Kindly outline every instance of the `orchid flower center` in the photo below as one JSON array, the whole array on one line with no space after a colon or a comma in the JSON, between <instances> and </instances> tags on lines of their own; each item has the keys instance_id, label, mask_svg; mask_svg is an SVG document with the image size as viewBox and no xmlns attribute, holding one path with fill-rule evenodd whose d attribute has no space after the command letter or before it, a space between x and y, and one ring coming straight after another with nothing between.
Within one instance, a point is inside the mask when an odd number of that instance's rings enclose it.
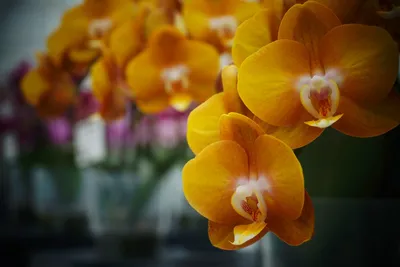
<instances>
[{"instance_id":1,"label":"orchid flower center","mask_svg":"<svg viewBox=\"0 0 400 267\"><path fill-rule=\"evenodd\" d=\"M189 77L188 79L189 70L187 66L183 65L177 65L175 66L166 68L162 71L161 76L162 79L164 83L164 87L167 94L172 94L181 93L187 91L187 90L189 86Z\"/></svg>"},{"instance_id":2,"label":"orchid flower center","mask_svg":"<svg viewBox=\"0 0 400 267\"><path fill-rule=\"evenodd\" d=\"M112 25L112 20L108 18L104 18L100 19L96 19L92 20L89 26L88 31L90 37L94 39L98 39L102 37L105 33L111 29Z\"/></svg>"},{"instance_id":3,"label":"orchid flower center","mask_svg":"<svg viewBox=\"0 0 400 267\"><path fill-rule=\"evenodd\" d=\"M232 58L231 53L229 53L225 52L220 55L220 70L221 70L226 66L227 66L232 63L233 59Z\"/></svg>"},{"instance_id":4,"label":"orchid flower center","mask_svg":"<svg viewBox=\"0 0 400 267\"><path fill-rule=\"evenodd\" d=\"M253 222L263 222L267 217L267 209L265 201L262 193L268 189L266 180L264 178L260 178L256 180L243 180L239 182L233 195L231 199L231 204L234 209L238 214L247 219Z\"/></svg>"},{"instance_id":5,"label":"orchid flower center","mask_svg":"<svg viewBox=\"0 0 400 267\"><path fill-rule=\"evenodd\" d=\"M330 126L339 119L342 115L335 116L339 104L340 94L337 83L337 81L340 81L340 77L333 76L332 73L328 73L324 76L316 74L312 77L306 77L302 78L298 86L300 94L300 99L303 106L316 120L311 122L306 122L308 125L321 128L325 128Z\"/></svg>"},{"instance_id":6,"label":"orchid flower center","mask_svg":"<svg viewBox=\"0 0 400 267\"><path fill-rule=\"evenodd\" d=\"M233 38L235 34L238 25L237 24L237 20L232 16L223 16L219 17L209 18L209 25L210 29L216 32L218 36L223 42L225 46L230 47L232 46Z\"/></svg>"}]
</instances>

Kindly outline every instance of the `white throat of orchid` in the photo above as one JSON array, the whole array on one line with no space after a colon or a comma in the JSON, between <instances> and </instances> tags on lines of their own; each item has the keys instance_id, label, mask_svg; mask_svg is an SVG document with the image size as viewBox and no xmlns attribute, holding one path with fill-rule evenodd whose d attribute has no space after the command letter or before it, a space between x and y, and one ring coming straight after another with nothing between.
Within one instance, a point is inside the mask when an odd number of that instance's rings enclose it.
<instances>
[{"instance_id":1,"label":"white throat of orchid","mask_svg":"<svg viewBox=\"0 0 400 267\"><path fill-rule=\"evenodd\" d=\"M216 32L218 36L223 42L225 46L229 48L232 47L233 42L233 38L235 34L238 24L236 18L232 16L221 16L219 17L210 18L209 21L209 25L210 29Z\"/></svg>"},{"instance_id":2,"label":"white throat of orchid","mask_svg":"<svg viewBox=\"0 0 400 267\"><path fill-rule=\"evenodd\" d=\"M300 99L303 106L316 120L305 122L307 125L320 128L326 128L330 126L342 117L344 114L336 115L335 114L339 105L340 96L340 92L337 84L342 82L342 77L334 70L330 70L324 75L316 74L313 76L305 76L301 78L296 87L300 95Z\"/></svg>"},{"instance_id":3,"label":"white throat of orchid","mask_svg":"<svg viewBox=\"0 0 400 267\"><path fill-rule=\"evenodd\" d=\"M225 52L220 55L220 70L221 70L226 66L230 65L233 61L231 54L232 53Z\"/></svg>"},{"instance_id":4,"label":"white throat of orchid","mask_svg":"<svg viewBox=\"0 0 400 267\"><path fill-rule=\"evenodd\" d=\"M249 180L245 179L241 179L238 181L236 189L231 199L231 204L234 209L238 214L247 219L253 222L264 222L267 217L267 207L262 193L269 190L268 182L265 178L261 177L256 180L252 179Z\"/></svg>"},{"instance_id":5,"label":"white throat of orchid","mask_svg":"<svg viewBox=\"0 0 400 267\"><path fill-rule=\"evenodd\" d=\"M88 31L89 35L92 39L97 39L101 38L104 34L112 28L113 24L111 19L109 18L104 18L100 19L93 19L89 25Z\"/></svg>"},{"instance_id":6,"label":"white throat of orchid","mask_svg":"<svg viewBox=\"0 0 400 267\"><path fill-rule=\"evenodd\" d=\"M182 64L178 65L177 65L170 67L164 69L161 74L161 79L162 79L164 83L164 87L167 94L172 94L185 92L188 89L189 85L189 80L188 76L189 72L189 68L186 66Z\"/></svg>"}]
</instances>

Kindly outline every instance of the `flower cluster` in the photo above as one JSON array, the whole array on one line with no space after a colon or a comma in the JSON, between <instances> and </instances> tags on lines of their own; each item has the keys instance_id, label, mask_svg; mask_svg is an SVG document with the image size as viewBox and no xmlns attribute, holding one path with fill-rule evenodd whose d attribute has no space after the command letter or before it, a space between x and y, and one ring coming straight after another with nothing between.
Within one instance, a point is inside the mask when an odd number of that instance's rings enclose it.
<instances>
[{"instance_id":1,"label":"flower cluster","mask_svg":"<svg viewBox=\"0 0 400 267\"><path fill-rule=\"evenodd\" d=\"M27 74L21 84L25 97L43 118L59 117L77 103L77 86L86 76L90 76L92 91L99 104L97 112L107 122L123 119L130 112L129 105L133 103L141 113L160 116L163 125L162 130L153 127L155 136L168 136L164 145L172 145L183 132L195 157L186 164L183 170L183 189L187 200L196 211L209 220L209 236L213 246L228 250L240 249L254 243L268 232L273 232L289 245L299 245L311 239L314 232L314 212L311 200L305 189L303 170L293 150L311 144L329 126L347 135L357 137L372 137L384 134L400 124L400 98L394 88L399 66L399 36L400 4L396 1L360 0L105 0L84 0L82 4L67 11L62 18L60 26L47 38L47 51L38 55L38 66ZM184 115L171 124L171 112L189 112L194 103L198 104L187 118L187 132L181 129L186 120ZM146 133L146 119L139 122ZM142 142L146 143L148 135L144 133Z\"/></svg>"},{"instance_id":2,"label":"flower cluster","mask_svg":"<svg viewBox=\"0 0 400 267\"><path fill-rule=\"evenodd\" d=\"M400 124L400 98L394 89L399 63L398 35L399 9L394 4L388 9L377 1L348 1L334 0L303 1L265 0L265 7L239 26L233 40L232 55L234 64L224 67L221 76L223 91L214 95L191 112L188 121L187 139L190 147L196 156L185 165L183 172L183 188L187 199L193 208L209 220L209 238L214 246L227 250L239 249L252 244L269 232L273 232L281 239L291 245L299 245L311 239L314 232L314 212L311 200L306 191L302 168L293 150L307 145L315 140L329 126L347 135L357 137L372 137L384 134Z\"/></svg>"},{"instance_id":3,"label":"flower cluster","mask_svg":"<svg viewBox=\"0 0 400 267\"><path fill-rule=\"evenodd\" d=\"M253 15L263 6L256 1L230 0L226 1L135 0L84 0L82 4L71 8L65 12L57 29L48 37L46 51L38 55L38 66L27 75L22 83L25 98L38 112L44 118L57 117L66 112L72 106L76 104L76 93L79 83L86 75L90 76L93 93L100 104L99 113L104 120L109 121L121 119L128 111L127 104L134 103L142 113L153 114L172 107L179 111L186 111L193 102L200 104L215 93L215 84L221 64L231 63L230 55L233 37L239 24Z\"/></svg>"}]
</instances>

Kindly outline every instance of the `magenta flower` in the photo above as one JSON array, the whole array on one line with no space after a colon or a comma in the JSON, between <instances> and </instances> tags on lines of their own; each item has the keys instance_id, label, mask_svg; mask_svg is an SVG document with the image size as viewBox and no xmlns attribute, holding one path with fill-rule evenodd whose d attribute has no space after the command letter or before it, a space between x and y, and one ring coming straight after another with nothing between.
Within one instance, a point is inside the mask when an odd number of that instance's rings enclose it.
<instances>
[{"instance_id":1,"label":"magenta flower","mask_svg":"<svg viewBox=\"0 0 400 267\"><path fill-rule=\"evenodd\" d=\"M36 145L41 133L39 120L35 112L31 106L26 103L20 88L20 84L21 80L24 76L32 67L29 62L23 61L11 70L2 86L2 95L0 99L1 112L0 117L0 134L2 133L11 131L16 134L18 142L18 146L25 151L31 151Z\"/></svg>"},{"instance_id":2,"label":"magenta flower","mask_svg":"<svg viewBox=\"0 0 400 267\"><path fill-rule=\"evenodd\" d=\"M125 145L128 141L128 139L130 131L130 116L127 116L119 120L107 124L106 128L107 142L110 149L120 149L125 146Z\"/></svg>"},{"instance_id":3,"label":"magenta flower","mask_svg":"<svg viewBox=\"0 0 400 267\"><path fill-rule=\"evenodd\" d=\"M191 109L185 112L179 112L174 109L170 108L158 114L155 121L154 128L154 140L157 144L167 148L172 148L176 146L180 143L186 140L186 136L187 118L189 114Z\"/></svg>"},{"instance_id":4,"label":"magenta flower","mask_svg":"<svg viewBox=\"0 0 400 267\"><path fill-rule=\"evenodd\" d=\"M179 120L175 117L171 117L169 118L165 118L159 119L155 122L154 127L154 138L155 144L159 145L166 148L173 148L177 146L182 139L180 135L180 129Z\"/></svg>"},{"instance_id":5,"label":"magenta flower","mask_svg":"<svg viewBox=\"0 0 400 267\"><path fill-rule=\"evenodd\" d=\"M46 126L48 134L49 139L53 145L64 145L70 142L71 140L72 133L72 129L70 121L66 118L65 117L61 117L61 118L51 120L46 122Z\"/></svg>"},{"instance_id":6,"label":"magenta flower","mask_svg":"<svg viewBox=\"0 0 400 267\"><path fill-rule=\"evenodd\" d=\"M142 147L150 144L153 139L154 132L153 128L153 124L154 118L151 116L145 116L139 120L134 126L134 128L130 135L129 141L128 141L131 146L133 147L138 146L142 146Z\"/></svg>"}]
</instances>

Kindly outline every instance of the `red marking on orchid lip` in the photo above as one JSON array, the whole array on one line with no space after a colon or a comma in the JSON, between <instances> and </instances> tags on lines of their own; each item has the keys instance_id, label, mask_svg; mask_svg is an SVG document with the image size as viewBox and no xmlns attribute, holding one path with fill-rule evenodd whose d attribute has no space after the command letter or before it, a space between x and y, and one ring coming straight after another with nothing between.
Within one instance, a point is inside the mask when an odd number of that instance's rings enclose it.
<instances>
[{"instance_id":1,"label":"red marking on orchid lip","mask_svg":"<svg viewBox=\"0 0 400 267\"><path fill-rule=\"evenodd\" d=\"M315 109L323 116L327 116L330 111L331 111L332 101L330 96L331 92L330 88L324 88L319 92L315 91L311 91L309 97Z\"/></svg>"}]
</instances>

